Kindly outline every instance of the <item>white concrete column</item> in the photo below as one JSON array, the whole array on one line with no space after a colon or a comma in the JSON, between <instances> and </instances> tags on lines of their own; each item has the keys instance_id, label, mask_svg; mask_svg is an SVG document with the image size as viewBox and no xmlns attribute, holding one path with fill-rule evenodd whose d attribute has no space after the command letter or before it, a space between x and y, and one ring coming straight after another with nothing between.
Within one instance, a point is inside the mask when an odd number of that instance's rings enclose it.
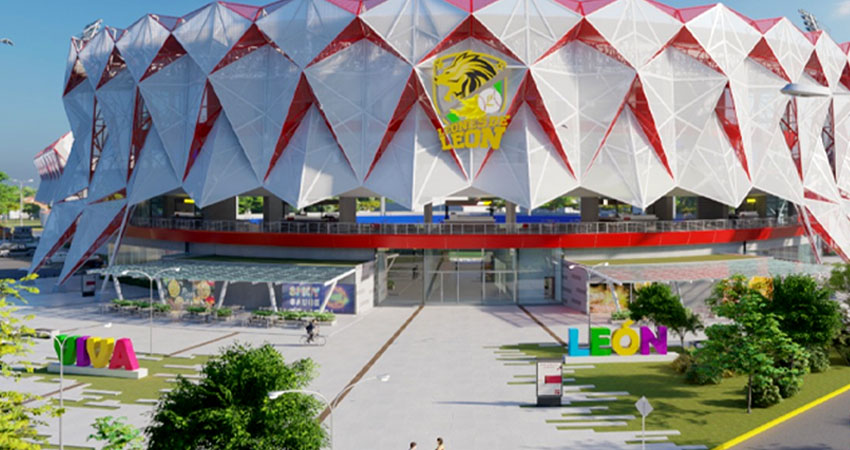
<instances>
[{"instance_id":1,"label":"white concrete column","mask_svg":"<svg viewBox=\"0 0 850 450\"><path fill-rule=\"evenodd\" d=\"M273 311L277 312L278 308L276 302L276 296L274 291L274 287L273 283L267 283L270 299L270 304L271 306Z\"/></svg>"},{"instance_id":2,"label":"white concrete column","mask_svg":"<svg viewBox=\"0 0 850 450\"><path fill-rule=\"evenodd\" d=\"M581 197L580 201L581 221L584 222L597 222L599 219L599 197Z\"/></svg>"}]
</instances>

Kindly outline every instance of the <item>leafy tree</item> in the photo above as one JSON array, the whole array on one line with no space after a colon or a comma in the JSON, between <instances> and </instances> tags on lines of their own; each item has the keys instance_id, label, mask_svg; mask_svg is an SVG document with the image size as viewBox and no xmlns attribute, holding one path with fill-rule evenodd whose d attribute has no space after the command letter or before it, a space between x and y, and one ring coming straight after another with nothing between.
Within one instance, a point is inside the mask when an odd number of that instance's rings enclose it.
<instances>
[{"instance_id":1,"label":"leafy tree","mask_svg":"<svg viewBox=\"0 0 850 450\"><path fill-rule=\"evenodd\" d=\"M206 363L202 370L204 376L197 385L179 376L176 388L162 397L157 407L151 424L146 430L149 440L149 449L220 449L235 450L320 449L327 441L327 434L316 418L322 403L308 395L297 393L284 395L275 400L269 400L267 394L272 391L304 388L314 378L315 366L311 359L303 359L286 365L282 356L269 344L254 348L241 344L234 344Z\"/></svg>"},{"instance_id":2,"label":"leafy tree","mask_svg":"<svg viewBox=\"0 0 850 450\"><path fill-rule=\"evenodd\" d=\"M850 293L850 264L836 264L832 269L828 283L829 287L836 291L846 293Z\"/></svg>"},{"instance_id":3,"label":"leafy tree","mask_svg":"<svg viewBox=\"0 0 850 450\"><path fill-rule=\"evenodd\" d=\"M656 324L665 326L679 336L682 348L684 348L684 338L688 332L695 332L703 328L700 318L690 310L684 307L679 299L666 284L653 283L637 290L635 300L628 306L632 320L638 321L645 318Z\"/></svg>"},{"instance_id":4,"label":"leafy tree","mask_svg":"<svg viewBox=\"0 0 850 450\"><path fill-rule=\"evenodd\" d=\"M380 209L380 199L373 197L366 198L358 198L356 203L358 211L376 211Z\"/></svg>"},{"instance_id":5,"label":"leafy tree","mask_svg":"<svg viewBox=\"0 0 850 450\"><path fill-rule=\"evenodd\" d=\"M41 208L38 204L34 203L24 203L24 213L28 214L32 219L38 219L40 215Z\"/></svg>"},{"instance_id":6,"label":"leafy tree","mask_svg":"<svg viewBox=\"0 0 850 450\"><path fill-rule=\"evenodd\" d=\"M90 435L87 440L105 441L106 443L102 449L105 450L144 450L144 439L140 431L135 427L129 424L125 423L126 417L121 417L117 418L110 416L95 418L95 423L92 425L96 432Z\"/></svg>"},{"instance_id":7,"label":"leafy tree","mask_svg":"<svg viewBox=\"0 0 850 450\"><path fill-rule=\"evenodd\" d=\"M578 203L578 199L576 197L562 196L549 201L538 208L549 210L562 210L567 207L577 207Z\"/></svg>"},{"instance_id":8,"label":"leafy tree","mask_svg":"<svg viewBox=\"0 0 850 450\"><path fill-rule=\"evenodd\" d=\"M24 324L31 316L20 318L13 315L19 308L6 300L10 298L24 302L21 292L38 293L38 289L20 284L24 281L32 280L36 276L30 276L18 281L7 279L0 279L0 376L17 379L21 374L12 370L12 364L23 364L26 370L31 372L32 368L28 362L19 360L31 352L32 337L36 332ZM0 448L14 450L37 450L41 448L40 444L46 442L45 437L37 435L36 426L45 424L41 416L56 416L60 411L49 404L38 406L31 406L32 402L40 397L18 391L1 391L0 396Z\"/></svg>"},{"instance_id":9,"label":"leafy tree","mask_svg":"<svg viewBox=\"0 0 850 450\"><path fill-rule=\"evenodd\" d=\"M19 191L17 186L10 185L5 183L11 178L5 173L0 170L0 215L6 214L11 210L17 210L19 207Z\"/></svg>"},{"instance_id":10,"label":"leafy tree","mask_svg":"<svg viewBox=\"0 0 850 450\"><path fill-rule=\"evenodd\" d=\"M806 351L782 332L776 316L771 313L764 313L766 299L754 291L725 304L724 312L734 321L728 324L716 324L705 329L708 338L703 347L694 352L697 363L721 370L730 370L747 377L747 413L751 412L752 406L767 406L795 393L802 384L802 376L808 368L808 361Z\"/></svg>"},{"instance_id":11,"label":"leafy tree","mask_svg":"<svg viewBox=\"0 0 850 450\"><path fill-rule=\"evenodd\" d=\"M773 296L770 302L766 302L767 311L776 314L780 324L780 328L795 342L807 348L815 348L822 349L831 343L841 328L841 316L838 303L830 299L831 291L825 288L821 288L811 276L805 275L790 275L784 278L774 278L773 285Z\"/></svg>"},{"instance_id":12,"label":"leafy tree","mask_svg":"<svg viewBox=\"0 0 850 450\"><path fill-rule=\"evenodd\" d=\"M260 196L238 196L238 214L246 214L251 213L256 214L263 213L263 198Z\"/></svg>"}]
</instances>

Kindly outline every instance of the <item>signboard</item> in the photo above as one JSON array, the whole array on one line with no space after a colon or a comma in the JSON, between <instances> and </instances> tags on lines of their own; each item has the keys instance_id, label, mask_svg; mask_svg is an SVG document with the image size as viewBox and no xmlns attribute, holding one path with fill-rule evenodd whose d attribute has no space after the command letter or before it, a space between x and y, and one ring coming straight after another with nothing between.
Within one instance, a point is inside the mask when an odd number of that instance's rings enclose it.
<instances>
[{"instance_id":1,"label":"signboard","mask_svg":"<svg viewBox=\"0 0 850 450\"><path fill-rule=\"evenodd\" d=\"M640 414L644 417L648 416L653 410L653 408L645 396L642 396L636 403L635 405Z\"/></svg>"},{"instance_id":2,"label":"signboard","mask_svg":"<svg viewBox=\"0 0 850 450\"><path fill-rule=\"evenodd\" d=\"M608 356L614 353L621 356L630 356L640 352L641 355L650 355L653 350L660 355L667 355L667 327L658 326L656 333L646 326L640 326L639 332L630 328L634 321L626 320L619 329L613 331L606 327L594 327L590 329L590 343L589 348L582 348L579 344L579 329L574 327L568 328L568 356L573 357L598 356Z\"/></svg>"},{"instance_id":3,"label":"signboard","mask_svg":"<svg viewBox=\"0 0 850 450\"><path fill-rule=\"evenodd\" d=\"M171 306L172 310L181 310L189 306L204 306L210 309L215 303L215 281L195 281L171 279L164 279L165 293L166 302Z\"/></svg>"},{"instance_id":4,"label":"signboard","mask_svg":"<svg viewBox=\"0 0 850 450\"><path fill-rule=\"evenodd\" d=\"M588 273L583 267L564 260L562 272L562 300L565 305L571 309L586 313L587 309L588 293ZM572 265L573 269L568 268Z\"/></svg>"},{"instance_id":5,"label":"signboard","mask_svg":"<svg viewBox=\"0 0 850 450\"><path fill-rule=\"evenodd\" d=\"M95 294L96 288L97 274L89 274L87 273L82 275L82 297L92 296L96 295Z\"/></svg>"},{"instance_id":6,"label":"signboard","mask_svg":"<svg viewBox=\"0 0 850 450\"><path fill-rule=\"evenodd\" d=\"M147 369L139 367L131 339L126 338L116 339L91 336L59 334L53 340L54 348L59 362L48 366L48 372L55 373L60 371L60 364L64 373L129 378L141 378L147 375Z\"/></svg>"},{"instance_id":7,"label":"signboard","mask_svg":"<svg viewBox=\"0 0 850 450\"><path fill-rule=\"evenodd\" d=\"M330 286L306 283L305 284L285 283L281 286L282 294L282 309L318 311L321 307ZM337 283L327 303L325 310L337 314L354 314L356 301L355 286L351 284Z\"/></svg>"},{"instance_id":8,"label":"signboard","mask_svg":"<svg viewBox=\"0 0 850 450\"><path fill-rule=\"evenodd\" d=\"M538 360L536 365L537 369L536 393L538 406L561 406L561 400L563 381L562 374L563 376L562 363L560 360Z\"/></svg>"},{"instance_id":9,"label":"signboard","mask_svg":"<svg viewBox=\"0 0 850 450\"><path fill-rule=\"evenodd\" d=\"M433 63L433 74L432 97L435 108L446 128L438 130L443 151L454 149L498 149L510 118L505 113L507 106L510 102L507 97L508 89L507 62L501 58L485 53L468 50L439 56Z\"/></svg>"}]
</instances>

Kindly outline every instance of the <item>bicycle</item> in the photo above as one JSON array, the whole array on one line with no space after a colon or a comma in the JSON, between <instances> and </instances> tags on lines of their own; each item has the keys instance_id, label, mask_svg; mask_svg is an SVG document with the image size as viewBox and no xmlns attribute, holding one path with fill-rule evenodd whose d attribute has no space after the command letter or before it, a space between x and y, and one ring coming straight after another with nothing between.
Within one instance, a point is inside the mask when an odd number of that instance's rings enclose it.
<instances>
[{"instance_id":1,"label":"bicycle","mask_svg":"<svg viewBox=\"0 0 850 450\"><path fill-rule=\"evenodd\" d=\"M326 337L319 334L315 335L311 341L309 339L309 335L305 334L300 337L299 341L301 345L307 345L324 346L326 343Z\"/></svg>"}]
</instances>

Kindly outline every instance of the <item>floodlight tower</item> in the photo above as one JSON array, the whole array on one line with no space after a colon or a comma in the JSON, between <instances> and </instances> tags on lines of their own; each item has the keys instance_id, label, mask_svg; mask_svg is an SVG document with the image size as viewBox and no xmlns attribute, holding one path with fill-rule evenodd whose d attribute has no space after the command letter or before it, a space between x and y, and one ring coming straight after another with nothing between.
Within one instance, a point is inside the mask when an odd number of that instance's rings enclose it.
<instances>
[{"instance_id":1,"label":"floodlight tower","mask_svg":"<svg viewBox=\"0 0 850 450\"><path fill-rule=\"evenodd\" d=\"M809 32L824 31L829 32L829 29L820 24L816 17L811 13L803 9L799 9L798 11L803 21L804 26L806 31Z\"/></svg>"},{"instance_id":2,"label":"floodlight tower","mask_svg":"<svg viewBox=\"0 0 850 450\"><path fill-rule=\"evenodd\" d=\"M103 21L102 19L98 19L93 22L85 26L83 30L79 36L80 40L87 41L93 38L101 28Z\"/></svg>"}]
</instances>

